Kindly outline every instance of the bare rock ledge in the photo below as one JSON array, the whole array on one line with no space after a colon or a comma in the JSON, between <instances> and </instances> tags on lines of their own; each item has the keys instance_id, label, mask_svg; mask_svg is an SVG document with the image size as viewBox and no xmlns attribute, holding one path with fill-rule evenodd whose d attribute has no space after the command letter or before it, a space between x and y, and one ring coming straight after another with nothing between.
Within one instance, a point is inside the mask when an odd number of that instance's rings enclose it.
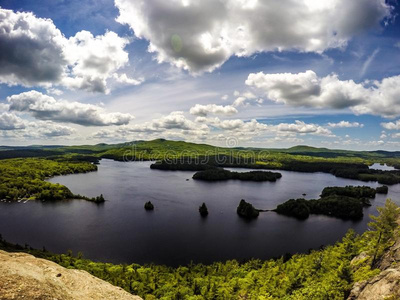
<instances>
[{"instance_id":1,"label":"bare rock ledge","mask_svg":"<svg viewBox=\"0 0 400 300\"><path fill-rule=\"evenodd\" d=\"M9 253L4 251L0 251L0 299L12 299L69 300L84 300L88 299L93 300L99 299L132 300L140 300L140 297L134 296L123 290L95 277L84 271L67 269L47 260L36 258L31 255L23 253Z\"/></svg>"},{"instance_id":2,"label":"bare rock ledge","mask_svg":"<svg viewBox=\"0 0 400 300\"><path fill-rule=\"evenodd\" d=\"M399 236L394 244L384 255L379 264L379 268L381 273L367 281L360 282L355 284L348 299L349 300L400 300L400 238ZM365 254L361 254L357 259L361 259L365 258ZM400 224L400 220L398 220L398 224Z\"/></svg>"}]
</instances>

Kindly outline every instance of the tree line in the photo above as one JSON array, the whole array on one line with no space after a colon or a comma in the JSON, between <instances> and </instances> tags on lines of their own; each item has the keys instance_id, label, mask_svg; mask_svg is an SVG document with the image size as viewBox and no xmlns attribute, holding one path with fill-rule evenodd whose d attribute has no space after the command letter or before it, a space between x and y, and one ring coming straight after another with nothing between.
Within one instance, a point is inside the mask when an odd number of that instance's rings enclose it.
<instances>
[{"instance_id":1,"label":"tree line","mask_svg":"<svg viewBox=\"0 0 400 300\"><path fill-rule=\"evenodd\" d=\"M70 161L66 159L53 160L40 158L19 158L13 159L0 160L0 199L11 201L24 199L29 200L45 200L43 201L70 199L75 196L68 188L62 185L48 182L44 179L54 176L89 172L97 170L97 165L87 162Z\"/></svg>"}]
</instances>

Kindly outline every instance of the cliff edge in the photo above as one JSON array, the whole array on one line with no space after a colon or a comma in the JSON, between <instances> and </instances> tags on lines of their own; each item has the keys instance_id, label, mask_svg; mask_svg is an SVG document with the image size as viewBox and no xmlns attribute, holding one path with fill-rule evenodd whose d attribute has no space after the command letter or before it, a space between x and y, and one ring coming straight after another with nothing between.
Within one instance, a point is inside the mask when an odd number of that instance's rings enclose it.
<instances>
[{"instance_id":1,"label":"cliff edge","mask_svg":"<svg viewBox=\"0 0 400 300\"><path fill-rule=\"evenodd\" d=\"M77 299L84 300L88 299L93 300L99 299L130 300L140 300L140 297L134 296L123 290L95 277L84 271L67 269L62 267L57 264L47 260L37 258L31 255L23 253L10 253L0 250L0 299L25 299L56 300L73 300Z\"/></svg>"},{"instance_id":2,"label":"cliff edge","mask_svg":"<svg viewBox=\"0 0 400 300\"><path fill-rule=\"evenodd\" d=\"M378 265L381 272L369 280L360 282L355 284L347 300L396 300L400 299L400 237L398 237L396 241L384 255ZM398 220L397 224L400 224L400 220ZM360 259L356 257L352 260ZM361 256L366 254L360 254Z\"/></svg>"}]
</instances>

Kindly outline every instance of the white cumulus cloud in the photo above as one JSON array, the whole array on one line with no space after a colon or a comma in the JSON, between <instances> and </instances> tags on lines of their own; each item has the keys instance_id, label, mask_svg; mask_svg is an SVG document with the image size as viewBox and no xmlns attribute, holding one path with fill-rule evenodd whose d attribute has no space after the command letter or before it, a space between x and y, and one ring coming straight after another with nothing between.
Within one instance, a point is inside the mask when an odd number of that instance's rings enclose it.
<instances>
[{"instance_id":1,"label":"white cumulus cloud","mask_svg":"<svg viewBox=\"0 0 400 300\"><path fill-rule=\"evenodd\" d=\"M240 0L192 0L188 1L176 0L165 1L161 0L148 1L144 0L114 0L119 12L118 22L129 25L137 37L149 40L149 51L156 53L159 62L168 62L178 67L196 73L213 70L221 65L232 56L250 56L255 52L293 50L322 53L325 49L343 47L355 35L377 26L382 19L390 16L391 8L382 0L280 0L254 0L250 1Z\"/></svg>"},{"instance_id":2,"label":"white cumulus cloud","mask_svg":"<svg viewBox=\"0 0 400 300\"><path fill-rule=\"evenodd\" d=\"M381 123L381 126L386 129L389 130L400 130L400 120L396 120L398 121L390 122L385 122Z\"/></svg>"},{"instance_id":3,"label":"white cumulus cloud","mask_svg":"<svg viewBox=\"0 0 400 300\"><path fill-rule=\"evenodd\" d=\"M130 85L140 85L144 80L144 78L140 78L136 79L128 77L126 73L120 74L114 73L113 77L117 82L124 83Z\"/></svg>"},{"instance_id":4,"label":"white cumulus cloud","mask_svg":"<svg viewBox=\"0 0 400 300\"><path fill-rule=\"evenodd\" d=\"M32 138L34 137L39 138L49 138L64 137L69 136L77 132L76 130L70 127L59 124L49 121L39 121L37 122L30 122L27 126L25 136Z\"/></svg>"},{"instance_id":5,"label":"white cumulus cloud","mask_svg":"<svg viewBox=\"0 0 400 300\"><path fill-rule=\"evenodd\" d=\"M396 76L385 78L379 81L357 83L352 80L340 80L336 74L332 74L321 78L313 71L309 70L298 74L288 73L266 74L262 72L249 74L245 84L259 89L271 100L275 102L293 106L342 109L349 108L356 114L367 114L378 115L386 117L394 117L400 115L400 76Z\"/></svg>"},{"instance_id":6,"label":"white cumulus cloud","mask_svg":"<svg viewBox=\"0 0 400 300\"><path fill-rule=\"evenodd\" d=\"M333 136L332 132L328 129L325 128L319 125L311 123L306 123L302 121L296 120L295 123L281 123L277 125L276 126L277 130L283 132L289 132L303 134L313 134L325 136Z\"/></svg>"},{"instance_id":7,"label":"white cumulus cloud","mask_svg":"<svg viewBox=\"0 0 400 300\"><path fill-rule=\"evenodd\" d=\"M365 125L358 122L341 121L337 123L328 123L328 126L332 128L345 128L360 127L361 129Z\"/></svg>"},{"instance_id":8,"label":"white cumulus cloud","mask_svg":"<svg viewBox=\"0 0 400 300\"><path fill-rule=\"evenodd\" d=\"M24 129L26 126L24 120L12 113L4 112L0 114L0 130L11 130Z\"/></svg>"},{"instance_id":9,"label":"white cumulus cloud","mask_svg":"<svg viewBox=\"0 0 400 300\"><path fill-rule=\"evenodd\" d=\"M63 100L57 100L50 96L49 96L33 90L31 91L7 97L7 101L9 102L9 110L19 112L27 112L37 119L42 120L49 120L68 123L73 123L85 126L98 126L121 125L128 124L133 118L133 116L129 114L106 112L102 107L90 104L85 104L78 102L71 102Z\"/></svg>"},{"instance_id":10,"label":"white cumulus cloud","mask_svg":"<svg viewBox=\"0 0 400 300\"><path fill-rule=\"evenodd\" d=\"M132 84L132 80L123 75L118 75L117 71L127 65L129 61L128 54L124 49L130 40L121 37L113 32L107 32L103 35L94 36L89 31L81 31L68 39L63 34L54 24L51 19L38 18L32 12L17 12L0 8L0 82L11 85L36 86L43 86L48 88L52 86L62 86L72 89L82 89L86 91L108 93L109 89L107 85L107 80L116 74L121 81Z\"/></svg>"},{"instance_id":11,"label":"white cumulus cloud","mask_svg":"<svg viewBox=\"0 0 400 300\"><path fill-rule=\"evenodd\" d=\"M217 118L211 122L211 125L224 130L231 131L241 132L243 135L248 134L255 134L259 135L265 133L273 134L277 134L281 136L289 136L293 137L293 135L298 134L309 134L325 136L331 137L334 136L330 130L324 127L317 124L310 123L306 123L302 121L297 120L293 123L281 123L274 125L261 123L254 119L246 122L240 119L222 120L222 121Z\"/></svg>"},{"instance_id":12,"label":"white cumulus cloud","mask_svg":"<svg viewBox=\"0 0 400 300\"><path fill-rule=\"evenodd\" d=\"M208 114L225 115L227 116L236 114L238 112L236 108L230 105L224 106L213 104L204 105L196 104L195 106L190 109L190 114L198 116L202 116L204 117L208 115Z\"/></svg>"},{"instance_id":13,"label":"white cumulus cloud","mask_svg":"<svg viewBox=\"0 0 400 300\"><path fill-rule=\"evenodd\" d=\"M77 131L70 127L59 124L49 121L43 121L31 122L23 119L19 117L13 113L6 112L0 114L0 136L5 138L24 139L38 139L43 138L48 139L60 137L65 137L73 135Z\"/></svg>"},{"instance_id":14,"label":"white cumulus cloud","mask_svg":"<svg viewBox=\"0 0 400 300\"><path fill-rule=\"evenodd\" d=\"M128 53L124 49L129 42L127 39L119 37L115 32L108 32L104 35L95 37L89 31L81 31L69 39L64 50L65 55L70 65L73 66L69 75L63 78L63 84L68 87L87 90L91 92L97 92L108 93L107 84L107 79L114 75L116 71L126 65L129 61Z\"/></svg>"},{"instance_id":15,"label":"white cumulus cloud","mask_svg":"<svg viewBox=\"0 0 400 300\"><path fill-rule=\"evenodd\" d=\"M97 139L105 139L103 138L118 140L127 140L137 138L161 138L195 139L199 140L207 136L210 130L206 124L198 124L191 120L187 119L182 111L174 111L169 114L144 123L122 126L115 129L104 129L94 133L90 138Z\"/></svg>"},{"instance_id":16,"label":"white cumulus cloud","mask_svg":"<svg viewBox=\"0 0 400 300\"><path fill-rule=\"evenodd\" d=\"M28 85L45 84L60 80L64 71L64 67L67 63L63 53L65 44L65 39L61 32L55 26L51 20L47 19L37 18L31 13L20 12L14 13L13 11L0 8L0 82L13 85L18 84Z\"/></svg>"}]
</instances>

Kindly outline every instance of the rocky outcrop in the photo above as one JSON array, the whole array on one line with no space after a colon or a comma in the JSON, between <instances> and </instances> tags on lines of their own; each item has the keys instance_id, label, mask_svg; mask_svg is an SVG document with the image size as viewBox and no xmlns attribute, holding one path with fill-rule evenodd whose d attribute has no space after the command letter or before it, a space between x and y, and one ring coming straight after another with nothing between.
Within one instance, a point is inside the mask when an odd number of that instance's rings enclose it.
<instances>
[{"instance_id":1,"label":"rocky outcrop","mask_svg":"<svg viewBox=\"0 0 400 300\"><path fill-rule=\"evenodd\" d=\"M385 270L391 267L396 266L400 267L400 237L395 244L386 252L382 259L380 263L380 269Z\"/></svg>"},{"instance_id":2,"label":"rocky outcrop","mask_svg":"<svg viewBox=\"0 0 400 300\"><path fill-rule=\"evenodd\" d=\"M381 272L381 273L374 277L370 280L355 284L348 299L349 300L396 300L400 299L400 267L395 268L390 268Z\"/></svg>"},{"instance_id":3,"label":"rocky outcrop","mask_svg":"<svg viewBox=\"0 0 400 300\"><path fill-rule=\"evenodd\" d=\"M84 271L66 269L52 262L22 253L11 253L0 251L0 299L19 299L62 300L73 300L77 299L82 300L110 299L117 300L140 300L140 297L134 296L123 290L95 277Z\"/></svg>"},{"instance_id":4,"label":"rocky outcrop","mask_svg":"<svg viewBox=\"0 0 400 300\"><path fill-rule=\"evenodd\" d=\"M383 271L371 279L355 284L348 299L349 300L396 300L400 299L400 238L398 238L396 243L386 252L379 263L379 268ZM363 253L358 257L353 260L364 259L367 254Z\"/></svg>"}]
</instances>

